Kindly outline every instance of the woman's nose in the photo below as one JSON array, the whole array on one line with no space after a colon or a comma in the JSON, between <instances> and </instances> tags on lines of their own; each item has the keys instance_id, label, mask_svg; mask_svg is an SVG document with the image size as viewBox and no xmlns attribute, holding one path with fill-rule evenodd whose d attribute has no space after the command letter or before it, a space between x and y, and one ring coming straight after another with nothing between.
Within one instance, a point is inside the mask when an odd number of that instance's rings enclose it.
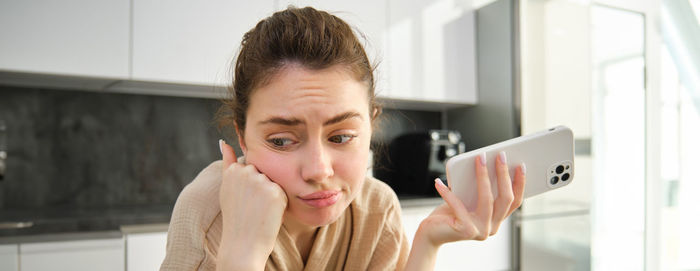
<instances>
[{"instance_id":1,"label":"woman's nose","mask_svg":"<svg viewBox=\"0 0 700 271\"><path fill-rule=\"evenodd\" d=\"M302 176L305 181L310 182L323 182L334 175L331 158L327 150L325 150L323 144L309 144L309 148L307 154L303 162L302 171Z\"/></svg>"}]
</instances>

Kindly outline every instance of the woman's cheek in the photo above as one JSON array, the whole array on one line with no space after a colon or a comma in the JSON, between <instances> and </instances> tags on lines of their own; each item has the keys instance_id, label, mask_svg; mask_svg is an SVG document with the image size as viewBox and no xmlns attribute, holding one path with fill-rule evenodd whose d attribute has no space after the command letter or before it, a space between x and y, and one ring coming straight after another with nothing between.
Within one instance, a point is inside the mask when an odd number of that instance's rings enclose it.
<instances>
[{"instance_id":1,"label":"woman's cheek","mask_svg":"<svg viewBox=\"0 0 700 271\"><path fill-rule=\"evenodd\" d=\"M289 195L289 181L286 179L292 176L296 176L292 173L294 172L293 161L290 161L290 158L272 152L268 153L262 152L257 152L253 153L249 152L250 159L247 158L247 162L254 165L260 173L264 174L272 181L280 185L285 192Z\"/></svg>"},{"instance_id":2,"label":"woman's cheek","mask_svg":"<svg viewBox=\"0 0 700 271\"><path fill-rule=\"evenodd\" d=\"M350 155L345 155L341 156L339 160L335 160L337 161L334 166L334 170L336 177L342 180L348 184L353 190L358 190L366 176L367 166L367 158L368 152L357 151Z\"/></svg>"}]
</instances>

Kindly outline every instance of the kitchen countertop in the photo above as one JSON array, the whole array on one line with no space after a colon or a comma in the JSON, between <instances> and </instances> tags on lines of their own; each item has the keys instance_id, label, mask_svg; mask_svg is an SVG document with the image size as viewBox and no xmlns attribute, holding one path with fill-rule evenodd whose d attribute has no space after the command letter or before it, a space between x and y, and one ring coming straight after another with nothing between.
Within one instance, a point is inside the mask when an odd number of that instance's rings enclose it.
<instances>
[{"instance_id":1,"label":"kitchen countertop","mask_svg":"<svg viewBox=\"0 0 700 271\"><path fill-rule=\"evenodd\" d=\"M68 239L94 239L100 236L104 238L118 237L122 235L121 228L126 225L134 225L165 224L169 223L173 205L143 205L96 207L59 206L48 208L2 210L0 214L0 224L7 226L0 230L0 243L34 242L66 239L59 235L72 236ZM28 227L11 229L6 227L15 223L21 223Z\"/></svg>"},{"instance_id":2,"label":"kitchen countertop","mask_svg":"<svg viewBox=\"0 0 700 271\"><path fill-rule=\"evenodd\" d=\"M400 204L403 209L407 208L430 207L435 207L443 203L445 201L441 198L437 197L425 198L427 197L399 197Z\"/></svg>"},{"instance_id":3,"label":"kitchen countertop","mask_svg":"<svg viewBox=\"0 0 700 271\"><path fill-rule=\"evenodd\" d=\"M131 205L129 206L92 207L60 206L36 209L0 210L0 226L10 226L16 223L22 223L29 227L13 229L0 228L0 244L6 244L96 239L122 238L126 234L157 232L166 232L172 211L172 205ZM400 197L401 208L415 208L437 206L444 201L440 198Z\"/></svg>"}]
</instances>

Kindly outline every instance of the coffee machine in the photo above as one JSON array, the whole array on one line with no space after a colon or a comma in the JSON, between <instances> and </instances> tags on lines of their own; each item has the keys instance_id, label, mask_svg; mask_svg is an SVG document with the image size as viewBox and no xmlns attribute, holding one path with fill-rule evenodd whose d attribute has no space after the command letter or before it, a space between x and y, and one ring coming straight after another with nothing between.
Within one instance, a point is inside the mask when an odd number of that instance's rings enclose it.
<instances>
[{"instance_id":1,"label":"coffee machine","mask_svg":"<svg viewBox=\"0 0 700 271\"><path fill-rule=\"evenodd\" d=\"M430 130L430 143L431 147L428 164L428 171L434 175L439 175L438 177L444 182L446 182L446 162L449 158L465 151L465 146L464 142L461 142L461 135L458 131L446 130Z\"/></svg>"},{"instance_id":2,"label":"coffee machine","mask_svg":"<svg viewBox=\"0 0 700 271\"><path fill-rule=\"evenodd\" d=\"M444 183L446 180L445 163L451 157L465 151L465 145L461 140L461 136L458 131L448 130L431 130L424 132L403 134L395 138L390 142L386 151L377 151L376 162L374 176L390 185L399 196L406 197L430 197L438 195L434 188L434 178L440 178Z\"/></svg>"}]
</instances>

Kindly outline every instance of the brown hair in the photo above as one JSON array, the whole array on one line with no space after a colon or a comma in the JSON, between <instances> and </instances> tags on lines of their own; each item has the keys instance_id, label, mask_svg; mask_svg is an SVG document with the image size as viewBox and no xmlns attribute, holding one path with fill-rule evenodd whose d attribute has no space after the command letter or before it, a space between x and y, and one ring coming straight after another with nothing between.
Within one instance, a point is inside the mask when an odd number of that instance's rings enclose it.
<instances>
[{"instance_id":1,"label":"brown hair","mask_svg":"<svg viewBox=\"0 0 700 271\"><path fill-rule=\"evenodd\" d=\"M366 83L368 88L369 113L373 122L382 110L375 97L375 80L373 74L376 66L371 65L364 49L350 26L343 20L324 11L320 11L310 7L300 8L290 6L286 9L277 12L261 21L243 36L238 56L235 61L233 82L229 89L230 99L223 100L216 118L221 129L235 123L241 133L246 129L246 114L252 93L255 89L264 85L279 71L290 64L298 64L308 69L319 70L339 65L345 68L359 81Z\"/></svg>"}]
</instances>

